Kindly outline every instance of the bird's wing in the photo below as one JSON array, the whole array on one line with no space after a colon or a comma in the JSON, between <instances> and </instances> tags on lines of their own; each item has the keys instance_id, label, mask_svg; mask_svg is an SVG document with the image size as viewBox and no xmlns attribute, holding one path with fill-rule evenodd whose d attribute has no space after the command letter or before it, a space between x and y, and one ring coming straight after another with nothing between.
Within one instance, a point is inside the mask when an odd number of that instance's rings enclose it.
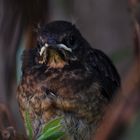
<instances>
[{"instance_id":1,"label":"bird's wing","mask_svg":"<svg viewBox=\"0 0 140 140\"><path fill-rule=\"evenodd\" d=\"M94 72L96 72L98 76L97 76L99 80L102 90L102 94L108 98L109 99L111 98L113 94L116 90L119 86L120 88L120 78L118 73L116 69L109 58L101 51L96 49L91 49L93 50L89 51L88 58L89 58L88 63L89 63L91 68L92 68Z\"/></svg>"}]
</instances>

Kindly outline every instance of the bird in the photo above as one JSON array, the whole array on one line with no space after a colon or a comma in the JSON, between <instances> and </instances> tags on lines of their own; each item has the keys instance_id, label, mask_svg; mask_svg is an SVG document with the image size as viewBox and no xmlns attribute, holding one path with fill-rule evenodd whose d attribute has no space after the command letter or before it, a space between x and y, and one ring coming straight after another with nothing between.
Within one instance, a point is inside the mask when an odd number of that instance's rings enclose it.
<instances>
[{"instance_id":1,"label":"bird","mask_svg":"<svg viewBox=\"0 0 140 140\"><path fill-rule=\"evenodd\" d=\"M90 140L94 135L100 123L104 116L105 110L107 110L108 106L116 95L116 91L120 88L121 84L120 77L114 65L108 56L100 50L92 47L88 42L83 36L75 25L68 21L56 20L45 24L39 27L37 32L36 43L33 48L25 48L22 57L22 73L21 80L17 88L17 98L21 115L25 124L26 114L27 109L30 115L35 137L37 138L40 135L41 131L46 123L60 116L63 116L63 123L67 135L69 140Z\"/></svg>"}]
</instances>

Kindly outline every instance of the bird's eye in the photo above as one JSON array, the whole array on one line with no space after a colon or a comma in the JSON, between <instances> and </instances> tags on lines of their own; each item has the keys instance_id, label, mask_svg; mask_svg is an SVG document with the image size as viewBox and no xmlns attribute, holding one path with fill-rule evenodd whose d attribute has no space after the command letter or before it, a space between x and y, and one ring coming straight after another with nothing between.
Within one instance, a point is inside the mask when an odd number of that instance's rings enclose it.
<instances>
[{"instance_id":1,"label":"bird's eye","mask_svg":"<svg viewBox=\"0 0 140 140\"><path fill-rule=\"evenodd\" d=\"M75 40L74 36L70 36L69 41L70 45L74 45L75 41Z\"/></svg>"},{"instance_id":2,"label":"bird's eye","mask_svg":"<svg viewBox=\"0 0 140 140\"><path fill-rule=\"evenodd\" d=\"M74 36L71 35L66 37L62 40L62 43L70 47L73 47L75 43L75 39Z\"/></svg>"}]
</instances>

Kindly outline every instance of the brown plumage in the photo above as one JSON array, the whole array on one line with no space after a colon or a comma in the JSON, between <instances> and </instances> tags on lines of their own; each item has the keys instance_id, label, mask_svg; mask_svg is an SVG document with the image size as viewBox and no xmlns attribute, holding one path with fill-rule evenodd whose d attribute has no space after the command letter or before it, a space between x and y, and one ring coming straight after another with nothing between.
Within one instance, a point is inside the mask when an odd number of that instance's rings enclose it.
<instances>
[{"instance_id":1,"label":"brown plumage","mask_svg":"<svg viewBox=\"0 0 140 140\"><path fill-rule=\"evenodd\" d=\"M34 130L34 135L38 137L43 126L50 120L59 116L64 116L63 124L66 130L68 136L70 140L90 140L92 133L94 133L100 121L103 116L104 109L110 101L116 90L120 85L120 79L118 73L109 59L105 54L98 50L91 48L90 46L77 29L71 23L63 21L57 21L48 24L39 29L37 40L37 44L34 48L25 50L23 56L23 66L22 70L23 74L22 77L21 82L18 87L17 94L19 105L20 110L23 118L25 121L25 112L29 111L33 126Z\"/></svg>"}]
</instances>

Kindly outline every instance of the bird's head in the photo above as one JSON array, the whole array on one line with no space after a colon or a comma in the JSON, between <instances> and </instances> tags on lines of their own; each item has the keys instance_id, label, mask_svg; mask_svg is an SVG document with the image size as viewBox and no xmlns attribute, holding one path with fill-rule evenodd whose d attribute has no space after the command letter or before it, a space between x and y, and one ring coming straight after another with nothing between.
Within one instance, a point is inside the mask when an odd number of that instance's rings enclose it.
<instances>
[{"instance_id":1,"label":"bird's head","mask_svg":"<svg viewBox=\"0 0 140 140\"><path fill-rule=\"evenodd\" d=\"M37 60L39 64L45 64L50 67L57 68L62 68L66 65L73 61L77 61L82 57L83 49L81 49L82 45L81 46L82 42L83 39L80 33L72 23L64 21L54 21L56 22L52 22L40 28L38 33L37 40L38 56L39 56Z\"/></svg>"}]
</instances>

